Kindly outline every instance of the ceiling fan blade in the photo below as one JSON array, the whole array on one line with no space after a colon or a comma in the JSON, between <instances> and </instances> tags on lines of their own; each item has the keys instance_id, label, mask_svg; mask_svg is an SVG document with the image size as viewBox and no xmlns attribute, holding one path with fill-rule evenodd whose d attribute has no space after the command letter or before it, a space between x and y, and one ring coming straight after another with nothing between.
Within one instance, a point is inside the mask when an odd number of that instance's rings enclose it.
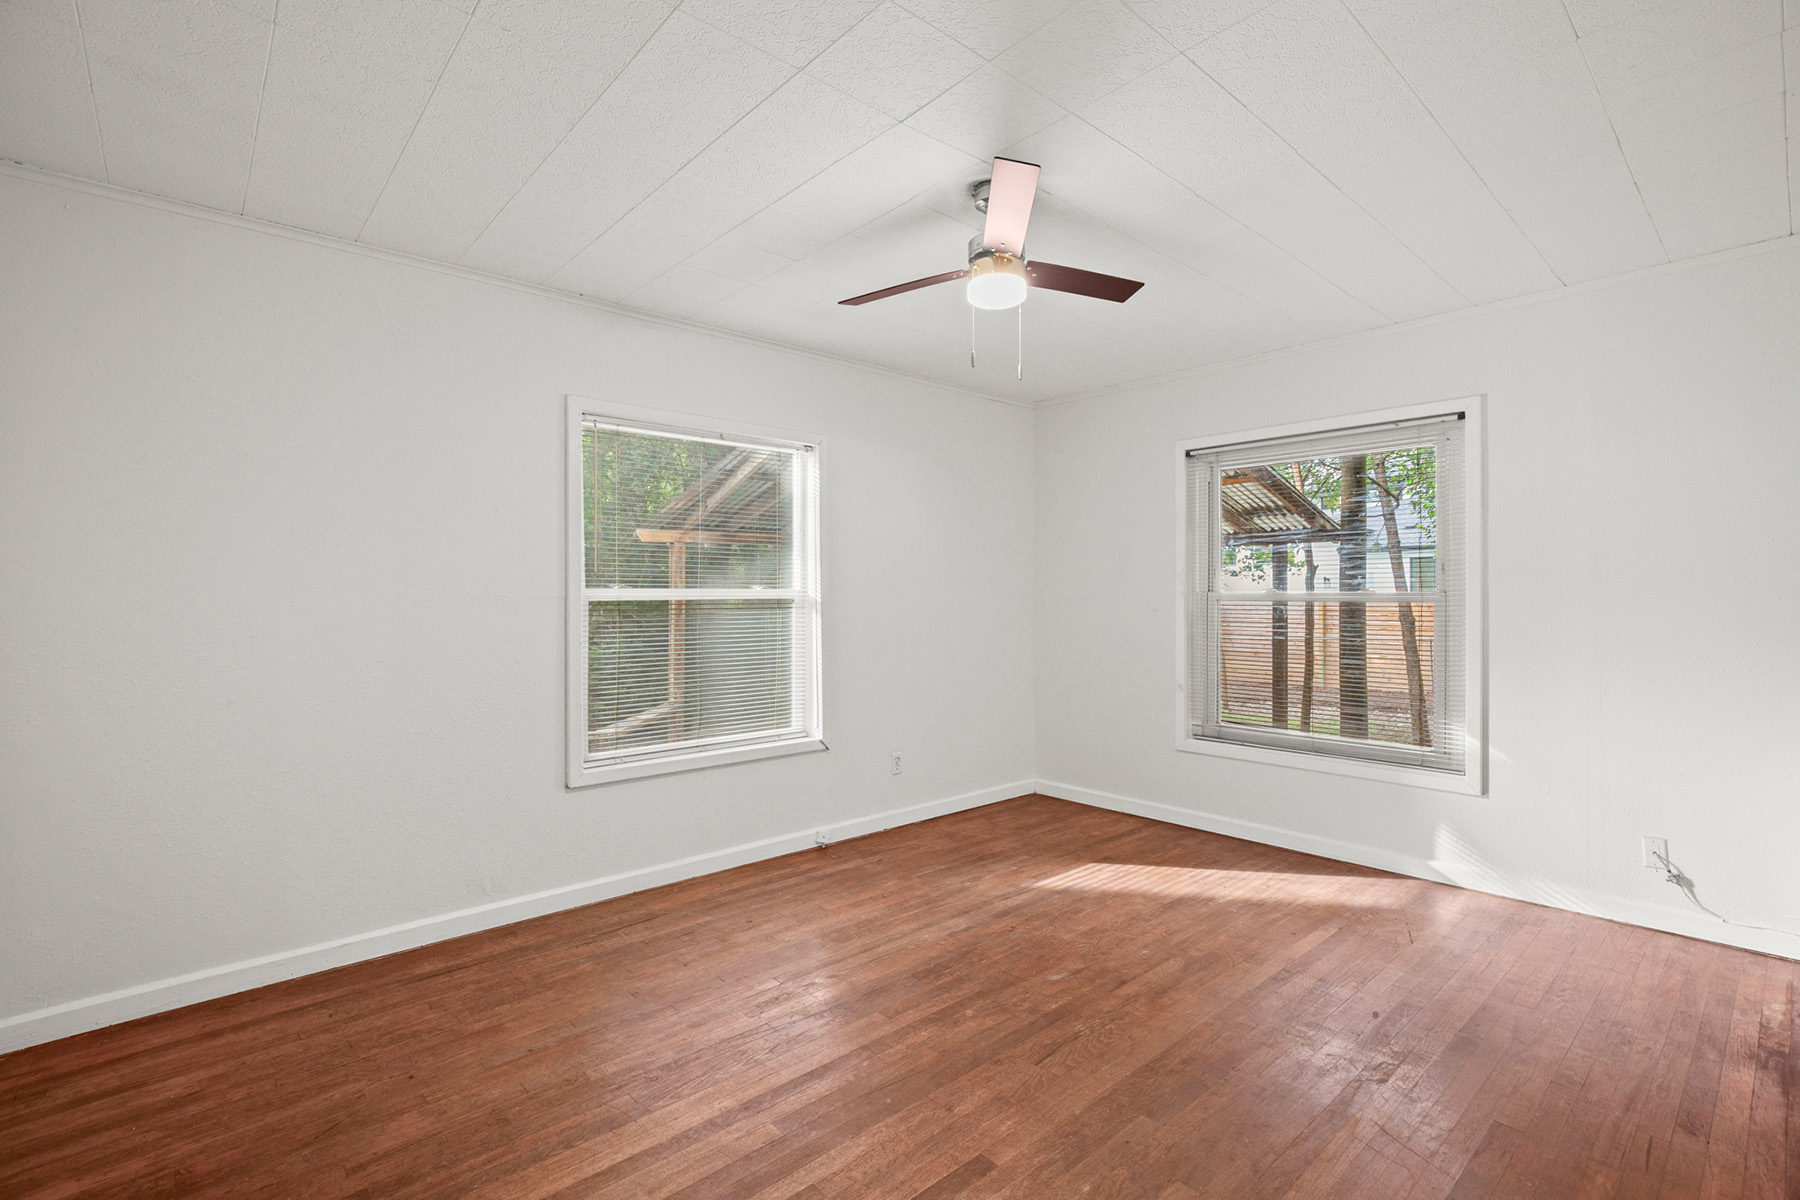
<instances>
[{"instance_id":1,"label":"ceiling fan blade","mask_svg":"<svg viewBox=\"0 0 1800 1200\"><path fill-rule=\"evenodd\" d=\"M919 279L840 301L840 305L859 305L883 298L962 278L967 274L967 270L963 269Z\"/></svg>"},{"instance_id":2,"label":"ceiling fan blade","mask_svg":"<svg viewBox=\"0 0 1800 1200\"><path fill-rule=\"evenodd\" d=\"M1025 267L1028 285L1122 303L1142 288L1143 283L1114 276L1038 261L1029 261Z\"/></svg>"},{"instance_id":3,"label":"ceiling fan blade","mask_svg":"<svg viewBox=\"0 0 1800 1200\"><path fill-rule=\"evenodd\" d=\"M1022 258L1026 232L1040 174L1038 165L997 157L993 160L983 241L987 248Z\"/></svg>"}]
</instances>

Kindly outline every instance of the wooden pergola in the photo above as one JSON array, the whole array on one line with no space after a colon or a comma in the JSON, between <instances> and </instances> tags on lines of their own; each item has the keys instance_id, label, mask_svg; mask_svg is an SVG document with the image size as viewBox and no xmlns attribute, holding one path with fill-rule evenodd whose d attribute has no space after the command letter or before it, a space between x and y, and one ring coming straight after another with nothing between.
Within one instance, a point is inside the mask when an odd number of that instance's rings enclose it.
<instances>
[{"instance_id":1,"label":"wooden pergola","mask_svg":"<svg viewBox=\"0 0 1800 1200\"><path fill-rule=\"evenodd\" d=\"M636 529L638 541L668 546L668 588L688 588L689 546L780 545L785 537L778 516L784 489L784 475L777 452L738 446L707 470L703 476L657 511L658 527ZM591 741L616 742L616 738L646 725L667 721L669 741L681 740L687 726L687 600L670 600L668 616L668 694L664 703L589 734Z\"/></svg>"},{"instance_id":2,"label":"wooden pergola","mask_svg":"<svg viewBox=\"0 0 1800 1200\"><path fill-rule=\"evenodd\" d=\"M1296 543L1340 540L1344 527L1270 465L1233 468L1220 477L1220 516L1227 530L1226 545L1263 545L1271 548L1273 591L1288 590L1289 548ZM1271 723L1274 728L1286 728L1288 719L1288 605L1279 602L1271 607ZM1312 663L1310 651L1314 615L1310 606L1306 610L1307 681L1310 686Z\"/></svg>"}]
</instances>

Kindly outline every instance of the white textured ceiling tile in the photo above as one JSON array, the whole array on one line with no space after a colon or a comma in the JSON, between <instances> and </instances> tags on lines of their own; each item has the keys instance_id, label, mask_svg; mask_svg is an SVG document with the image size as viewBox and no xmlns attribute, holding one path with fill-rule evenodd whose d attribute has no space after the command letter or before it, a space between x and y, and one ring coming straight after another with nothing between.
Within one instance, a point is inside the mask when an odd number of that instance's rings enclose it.
<instances>
[{"instance_id":1,"label":"white textured ceiling tile","mask_svg":"<svg viewBox=\"0 0 1800 1200\"><path fill-rule=\"evenodd\" d=\"M1393 0L1350 0L1350 5L1427 108L1490 184L1494 175L1534 171L1549 164L1599 152L1615 144L1608 118L1560 0L1519 0L1467 2L1433 20L1410 23L1400 32L1385 34L1370 15L1391 10Z\"/></svg>"},{"instance_id":2,"label":"white textured ceiling tile","mask_svg":"<svg viewBox=\"0 0 1800 1200\"><path fill-rule=\"evenodd\" d=\"M373 208L468 17L434 0L410 0L387 8L380 21L370 21L368 11L354 6L293 4L294 22L289 25L286 6L276 27L264 85L256 147L244 201L247 215L345 238L356 238Z\"/></svg>"},{"instance_id":3,"label":"white textured ceiling tile","mask_svg":"<svg viewBox=\"0 0 1800 1200\"><path fill-rule=\"evenodd\" d=\"M1274 133L1186 58L1177 58L1086 107L1081 115L1091 124L1192 190L1201 191L1265 166L1292 159L1292 152Z\"/></svg>"},{"instance_id":4,"label":"white textured ceiling tile","mask_svg":"<svg viewBox=\"0 0 1800 1200\"><path fill-rule=\"evenodd\" d=\"M673 175L683 164L776 89L792 72L786 65L732 37L678 13L672 15L484 231L461 260L469 265L530 280L544 279Z\"/></svg>"},{"instance_id":5,"label":"white textured ceiling tile","mask_svg":"<svg viewBox=\"0 0 1800 1200\"><path fill-rule=\"evenodd\" d=\"M1786 85L1788 79L1800 80L1800 27L1791 27L1784 32L1783 43L1784 84L1787 100L1787 122L1790 133L1800 134L1800 87Z\"/></svg>"},{"instance_id":6,"label":"white textured ceiling tile","mask_svg":"<svg viewBox=\"0 0 1800 1200\"><path fill-rule=\"evenodd\" d=\"M686 319L702 308L722 300L744 289L745 285L740 282L681 262L621 300L626 306Z\"/></svg>"},{"instance_id":7,"label":"white textured ceiling tile","mask_svg":"<svg viewBox=\"0 0 1800 1200\"><path fill-rule=\"evenodd\" d=\"M946 247L952 248L954 258L962 255L970 238L981 232L982 218L965 194L965 203L953 216L919 197L890 211L851 232L860 239L922 256L934 256L944 253ZM960 265L960 261L953 261L945 270ZM957 182L960 189L967 186L960 178Z\"/></svg>"},{"instance_id":8,"label":"white textured ceiling tile","mask_svg":"<svg viewBox=\"0 0 1800 1200\"><path fill-rule=\"evenodd\" d=\"M966 0L896 0L901 6L939 29L985 58L992 59L1060 14L1071 0L986 0L980 3L970 3Z\"/></svg>"},{"instance_id":9,"label":"white textured ceiling tile","mask_svg":"<svg viewBox=\"0 0 1800 1200\"><path fill-rule=\"evenodd\" d=\"M961 181L981 177L985 163L904 125L893 127L838 160L778 200L778 208L825 229L847 232L874 220L931 185L952 176Z\"/></svg>"},{"instance_id":10,"label":"white textured ceiling tile","mask_svg":"<svg viewBox=\"0 0 1800 1200\"><path fill-rule=\"evenodd\" d=\"M1159 208L1191 194L1185 186L1079 118L1072 116L1008 149L1013 156L1041 164L1040 190L1102 221ZM1035 211L1031 239L1035 246L1038 226Z\"/></svg>"},{"instance_id":11,"label":"white textured ceiling tile","mask_svg":"<svg viewBox=\"0 0 1800 1200\"><path fill-rule=\"evenodd\" d=\"M451 262L459 258L644 43L670 9L670 0L651 0L595 5L583 0L497 4L490 0L467 28L364 230L363 241Z\"/></svg>"},{"instance_id":12,"label":"white textured ceiling tile","mask_svg":"<svg viewBox=\"0 0 1800 1200\"><path fill-rule=\"evenodd\" d=\"M995 64L1069 110L1076 110L1174 57L1175 48L1119 0L1081 0L994 60Z\"/></svg>"},{"instance_id":13,"label":"white textured ceiling tile","mask_svg":"<svg viewBox=\"0 0 1800 1200\"><path fill-rule=\"evenodd\" d=\"M74 4L74 0L0 0L0 7L7 7L72 26L79 26L79 21Z\"/></svg>"},{"instance_id":14,"label":"white textured ceiling tile","mask_svg":"<svg viewBox=\"0 0 1800 1200\"><path fill-rule=\"evenodd\" d=\"M683 0L682 11L732 34L796 67L806 65L877 7L881 0Z\"/></svg>"},{"instance_id":15,"label":"white textured ceiling tile","mask_svg":"<svg viewBox=\"0 0 1800 1200\"><path fill-rule=\"evenodd\" d=\"M799 73L693 159L693 173L728 188L772 202L894 125L893 119L807 75Z\"/></svg>"},{"instance_id":16,"label":"white textured ceiling tile","mask_svg":"<svg viewBox=\"0 0 1800 1200\"><path fill-rule=\"evenodd\" d=\"M1251 353L1264 353L1303 344L1317 339L1317 333L1278 313L1264 311L1217 331L1220 335L1231 339Z\"/></svg>"},{"instance_id":17,"label":"white textured ceiling tile","mask_svg":"<svg viewBox=\"0 0 1800 1200\"><path fill-rule=\"evenodd\" d=\"M692 319L700 323L746 332L757 331L807 306L810 302L768 288L750 286L692 312Z\"/></svg>"},{"instance_id":18,"label":"white textured ceiling tile","mask_svg":"<svg viewBox=\"0 0 1800 1200\"><path fill-rule=\"evenodd\" d=\"M1371 36L1382 42L1407 38L1438 22L1485 10L1503 20L1505 7L1509 0L1345 0L1346 6L1352 10ZM1574 33L1562 8L1561 0L1554 1L1566 35L1573 41Z\"/></svg>"},{"instance_id":19,"label":"white textured ceiling tile","mask_svg":"<svg viewBox=\"0 0 1800 1200\"><path fill-rule=\"evenodd\" d=\"M714 241L692 256L690 260L694 264L745 283L759 283L792 263L792 259L751 246L728 236Z\"/></svg>"},{"instance_id":20,"label":"white textured ceiling tile","mask_svg":"<svg viewBox=\"0 0 1800 1200\"><path fill-rule=\"evenodd\" d=\"M758 213L730 232L731 240L793 260L803 259L835 240L841 233L771 206Z\"/></svg>"},{"instance_id":21,"label":"white textured ceiling tile","mask_svg":"<svg viewBox=\"0 0 1800 1200\"><path fill-rule=\"evenodd\" d=\"M111 183L233 212L240 208L255 129L260 90L272 25L233 7L204 0L172 0L152 5L126 0L85 0L82 7L89 65Z\"/></svg>"},{"instance_id":22,"label":"white textured ceiling tile","mask_svg":"<svg viewBox=\"0 0 1800 1200\"><path fill-rule=\"evenodd\" d=\"M1386 324L1384 315L1350 295L1268 239L1200 198L1190 197L1159 210L1134 217L1118 226L1123 233L1168 255L1276 313L1303 324L1319 336L1330 336Z\"/></svg>"},{"instance_id":23,"label":"white textured ceiling tile","mask_svg":"<svg viewBox=\"0 0 1800 1200\"><path fill-rule=\"evenodd\" d=\"M884 3L811 63L807 71L835 88L897 119L904 119L984 65L980 56L891 2Z\"/></svg>"},{"instance_id":24,"label":"white textured ceiling tile","mask_svg":"<svg viewBox=\"0 0 1800 1200\"><path fill-rule=\"evenodd\" d=\"M1209 3L1196 3L1192 0L1125 0L1137 14L1179 49L1187 49L1219 33L1271 4L1275 0L1215 0Z\"/></svg>"},{"instance_id":25,"label":"white textured ceiling tile","mask_svg":"<svg viewBox=\"0 0 1800 1200\"><path fill-rule=\"evenodd\" d=\"M1783 18L1784 28L1793 28L1800 27L1800 0L1784 0Z\"/></svg>"},{"instance_id":26,"label":"white textured ceiling tile","mask_svg":"<svg viewBox=\"0 0 1800 1200\"><path fill-rule=\"evenodd\" d=\"M74 25L16 5L0 5L0 155L50 170L97 179L105 179L100 140L89 90L80 32Z\"/></svg>"},{"instance_id":27,"label":"white textured ceiling tile","mask_svg":"<svg viewBox=\"0 0 1800 1200\"><path fill-rule=\"evenodd\" d=\"M987 159L1063 118L1067 111L1015 78L991 66L984 67L931 102L907 120L907 125L976 157Z\"/></svg>"},{"instance_id":28,"label":"white textured ceiling tile","mask_svg":"<svg viewBox=\"0 0 1800 1200\"><path fill-rule=\"evenodd\" d=\"M1195 61L1281 134L1306 160L1462 296L1481 302L1542 290L1558 280L1411 89L1338 0L1284 0L1192 51ZM1274 240L1393 317L1445 300L1423 290L1423 279L1377 293L1361 265L1349 274L1318 259L1328 248L1306 249L1289 241L1308 227L1301 219ZM1340 205L1318 190L1309 174L1287 169L1273 187L1280 198L1335 211ZM1358 236L1348 246L1374 245L1369 238Z\"/></svg>"},{"instance_id":29,"label":"white textured ceiling tile","mask_svg":"<svg viewBox=\"0 0 1800 1200\"><path fill-rule=\"evenodd\" d=\"M1670 0L1564 0L1571 23L1579 36L1586 37L1606 27L1630 20L1670 2Z\"/></svg>"},{"instance_id":30,"label":"white textured ceiling tile","mask_svg":"<svg viewBox=\"0 0 1800 1200\"><path fill-rule=\"evenodd\" d=\"M718 239L763 208L762 202L702 180L685 170L677 173L607 231L610 235L679 260L686 260L702 247Z\"/></svg>"},{"instance_id":31,"label":"white textured ceiling tile","mask_svg":"<svg viewBox=\"0 0 1800 1200\"><path fill-rule=\"evenodd\" d=\"M1583 282L1666 262L1666 256L1637 186L1617 148L1609 145L1603 151L1508 177L1505 200L1514 217L1566 284Z\"/></svg>"},{"instance_id":32,"label":"white textured ceiling tile","mask_svg":"<svg viewBox=\"0 0 1800 1200\"><path fill-rule=\"evenodd\" d=\"M1466 307L1467 299L1408 248L1305 163L1296 163L1239 178L1206 193L1207 201L1277 245L1329 281L1392 320L1407 320Z\"/></svg>"},{"instance_id":33,"label":"white textured ceiling tile","mask_svg":"<svg viewBox=\"0 0 1800 1200\"><path fill-rule=\"evenodd\" d=\"M825 270L809 262L798 261L772 274L763 281L764 286L815 302L833 304L840 300L887 285L877 284L869 288L858 288L856 279L838 272Z\"/></svg>"},{"instance_id":34,"label":"white textured ceiling tile","mask_svg":"<svg viewBox=\"0 0 1800 1200\"><path fill-rule=\"evenodd\" d=\"M377 63L390 72L428 80L437 79L469 16L439 0L282 0L277 11L277 26L300 36L298 45L309 48L332 49ZM282 52L282 38L277 38L276 52Z\"/></svg>"},{"instance_id":35,"label":"white textured ceiling tile","mask_svg":"<svg viewBox=\"0 0 1800 1200\"><path fill-rule=\"evenodd\" d=\"M1634 150L1630 162L1646 203L1672 258L1678 259L1782 236L1789 231L1788 165L1782 97L1770 97L1687 126L1667 142Z\"/></svg>"},{"instance_id":36,"label":"white textured ceiling tile","mask_svg":"<svg viewBox=\"0 0 1800 1200\"><path fill-rule=\"evenodd\" d=\"M1782 18L1779 0L1674 0L1665 4L1583 36L1583 44L1597 84L1609 99L1615 94L1650 81L1660 75L1701 62L1752 41L1780 33Z\"/></svg>"},{"instance_id":37,"label":"white textured ceiling tile","mask_svg":"<svg viewBox=\"0 0 1800 1200\"><path fill-rule=\"evenodd\" d=\"M1629 156L1638 147L1669 140L1687 125L1768 97L1784 94L1783 34L1772 34L1685 67L1659 75L1644 83L1611 92L1606 99L1620 140Z\"/></svg>"},{"instance_id":38,"label":"white textured ceiling tile","mask_svg":"<svg viewBox=\"0 0 1800 1200\"><path fill-rule=\"evenodd\" d=\"M599 239L566 264L547 281L548 286L575 293L616 302L671 270L679 263L666 255L609 234Z\"/></svg>"}]
</instances>

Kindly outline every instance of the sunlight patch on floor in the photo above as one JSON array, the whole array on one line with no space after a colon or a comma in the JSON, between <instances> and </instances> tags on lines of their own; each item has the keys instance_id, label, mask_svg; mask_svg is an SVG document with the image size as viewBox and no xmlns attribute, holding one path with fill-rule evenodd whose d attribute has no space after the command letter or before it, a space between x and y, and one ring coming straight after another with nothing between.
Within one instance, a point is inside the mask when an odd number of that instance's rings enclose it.
<instances>
[{"instance_id":1,"label":"sunlight patch on floor","mask_svg":"<svg viewBox=\"0 0 1800 1200\"><path fill-rule=\"evenodd\" d=\"M1390 908L1399 905L1416 883L1408 879L1376 876L1221 870L1135 864L1087 863L1035 883L1036 888L1154 896L1279 903L1301 903L1364 908Z\"/></svg>"}]
</instances>

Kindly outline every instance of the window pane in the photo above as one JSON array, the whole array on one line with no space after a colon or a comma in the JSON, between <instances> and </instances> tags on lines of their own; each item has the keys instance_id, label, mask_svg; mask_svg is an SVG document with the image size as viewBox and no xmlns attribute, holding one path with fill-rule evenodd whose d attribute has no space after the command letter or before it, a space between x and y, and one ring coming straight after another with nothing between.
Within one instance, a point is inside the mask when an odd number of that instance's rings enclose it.
<instances>
[{"instance_id":1,"label":"window pane","mask_svg":"<svg viewBox=\"0 0 1800 1200\"><path fill-rule=\"evenodd\" d=\"M1436 545L1437 467L1434 447L1422 445L1361 454L1270 463L1247 461L1220 469L1221 566L1220 585L1222 592L1279 589L1298 591L1428 590L1435 585L1435 572L1408 569L1407 562L1433 553ZM1429 575L1431 582L1421 589L1417 581Z\"/></svg>"},{"instance_id":2,"label":"window pane","mask_svg":"<svg viewBox=\"0 0 1800 1200\"><path fill-rule=\"evenodd\" d=\"M583 432L583 501L586 578L588 587L791 587L794 472L794 452L775 448L729 445L693 439L588 426Z\"/></svg>"},{"instance_id":3,"label":"window pane","mask_svg":"<svg viewBox=\"0 0 1800 1200\"><path fill-rule=\"evenodd\" d=\"M1425 747L1433 747L1435 610L1431 603L1305 601L1283 604L1228 600L1220 604L1219 718L1222 723L1317 734L1356 740Z\"/></svg>"},{"instance_id":4,"label":"window pane","mask_svg":"<svg viewBox=\"0 0 1800 1200\"><path fill-rule=\"evenodd\" d=\"M745 600L589 602L588 611L588 755L719 738L786 731L795 726L795 601Z\"/></svg>"}]
</instances>

